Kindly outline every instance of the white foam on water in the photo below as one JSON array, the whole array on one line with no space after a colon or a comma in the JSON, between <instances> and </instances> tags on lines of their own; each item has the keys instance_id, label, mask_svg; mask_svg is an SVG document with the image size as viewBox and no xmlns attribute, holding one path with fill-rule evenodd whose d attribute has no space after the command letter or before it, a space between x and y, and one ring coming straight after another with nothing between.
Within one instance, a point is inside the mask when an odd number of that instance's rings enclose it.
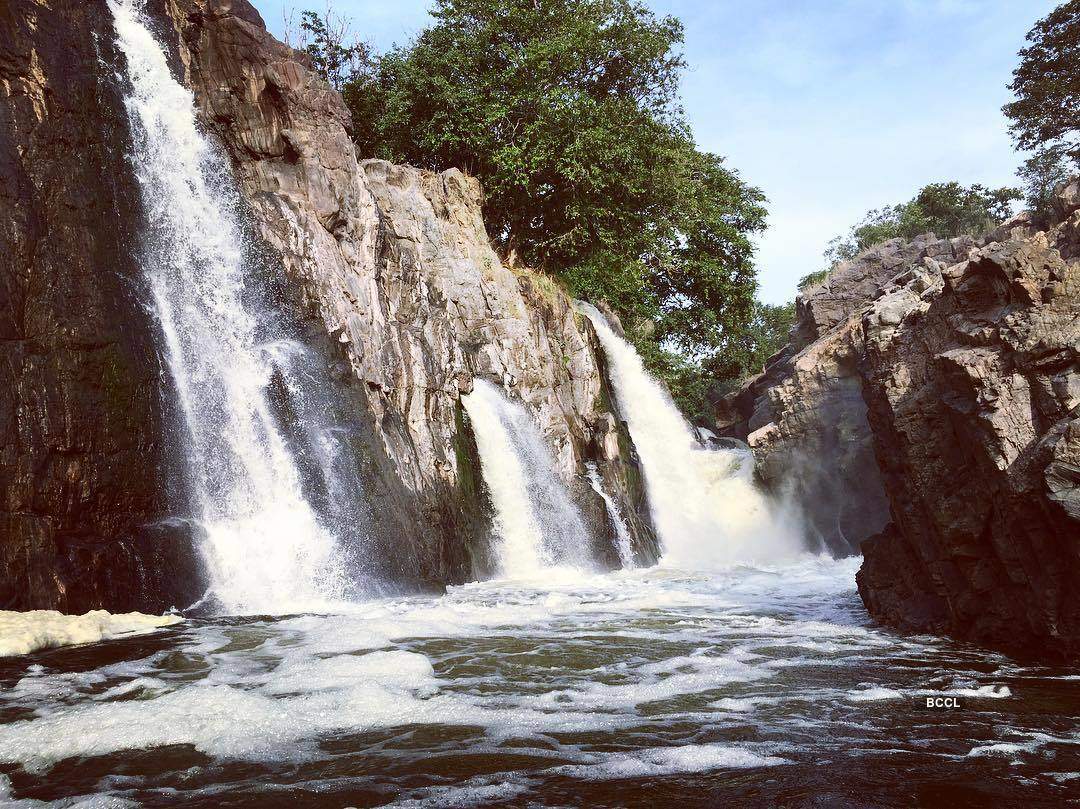
<instances>
[{"instance_id":1,"label":"white foam on water","mask_svg":"<svg viewBox=\"0 0 1080 809\"><path fill-rule=\"evenodd\" d=\"M792 763L787 759L774 756L764 756L741 747L721 744L688 744L677 747L666 747L637 750L631 753L596 754L594 763L571 765L555 768L551 772L589 780L605 780L648 777L703 772L720 769L737 769L766 767Z\"/></svg>"},{"instance_id":2,"label":"white foam on water","mask_svg":"<svg viewBox=\"0 0 1080 809\"><path fill-rule=\"evenodd\" d=\"M900 699L905 695L895 689L879 687L868 687L858 690L852 690L847 693L847 699L853 702L865 702Z\"/></svg>"},{"instance_id":3,"label":"white foam on water","mask_svg":"<svg viewBox=\"0 0 1080 809\"><path fill-rule=\"evenodd\" d=\"M1005 757L1015 758L1024 753L1030 753L1035 750L1036 745L1030 744L1008 743L993 743L995 744L983 745L972 748L966 756L972 758L1000 756Z\"/></svg>"},{"instance_id":4,"label":"white foam on water","mask_svg":"<svg viewBox=\"0 0 1080 809\"><path fill-rule=\"evenodd\" d=\"M496 802L503 802L526 794L529 790L529 784L519 779L489 783L490 779L479 778L460 786L442 787L415 790L415 794L423 797L414 797L400 798L386 805L400 809L432 809L443 806L447 809L468 809L488 806Z\"/></svg>"},{"instance_id":5,"label":"white foam on water","mask_svg":"<svg viewBox=\"0 0 1080 809\"><path fill-rule=\"evenodd\" d=\"M338 614L214 623L189 622L172 645L138 660L115 662L90 671L63 672L32 665L0 698L0 709L14 709L19 720L0 725L0 760L43 775L61 760L184 744L223 762L325 762L325 743L380 729L424 726L414 733L393 731L395 759L417 765L424 754L489 762L510 755L513 769L451 783L427 782L402 794L401 806L484 805L485 800L513 802L541 789L551 777L596 780L643 778L802 761L820 748L829 756L914 752L936 756L934 737L882 747L891 713L878 710L878 697L952 691L1001 695L1000 674L963 667L912 669L905 661L947 654L948 645L924 646L871 627L856 610L851 562L806 557L790 564L703 573L660 568L599 574L564 570L530 579L482 582L451 588L443 597L390 597ZM971 739L972 759L1026 753L989 746L1007 743L1031 750L1076 740L999 732L988 740L985 719L975 719ZM111 786L139 790L141 775Z\"/></svg>"},{"instance_id":6,"label":"white foam on water","mask_svg":"<svg viewBox=\"0 0 1080 809\"><path fill-rule=\"evenodd\" d=\"M124 54L130 93L125 101L134 139L133 163L147 219L143 262L165 344L165 355L188 434L182 445L198 517L206 534L201 549L209 571L213 593L229 613L288 613L340 600L346 585L335 540L321 523L302 492L299 468L271 408L268 392L280 346L269 350L262 343L260 317L245 300L249 277L242 230L236 211L240 206L227 164L198 128L193 93L172 77L166 53L143 16L143 0L108 0L120 50Z\"/></svg>"},{"instance_id":7,"label":"white foam on water","mask_svg":"<svg viewBox=\"0 0 1080 809\"><path fill-rule=\"evenodd\" d=\"M674 657L634 668L632 681L619 685L600 683L583 683L572 689L556 689L544 694L539 702L555 707L613 710L633 708L643 704L667 699L686 694L695 694L735 682L744 683L772 676L772 672L764 667L747 664L734 655L695 655Z\"/></svg>"},{"instance_id":8,"label":"white foam on water","mask_svg":"<svg viewBox=\"0 0 1080 809\"><path fill-rule=\"evenodd\" d=\"M52 610L35 610L26 612L0 611L0 657L28 654L42 649L97 642L103 640L152 631L158 628L180 622L182 618L172 615L155 616L137 613L112 614L103 610L94 610L81 615L68 615Z\"/></svg>"},{"instance_id":9,"label":"white foam on water","mask_svg":"<svg viewBox=\"0 0 1080 809\"><path fill-rule=\"evenodd\" d=\"M765 704L773 704L777 701L759 697L757 698L725 698L709 703L709 707L737 713L744 713L753 711L759 706Z\"/></svg>"},{"instance_id":10,"label":"white foam on water","mask_svg":"<svg viewBox=\"0 0 1080 809\"><path fill-rule=\"evenodd\" d=\"M602 314L589 304L578 302L579 309L590 319L604 349L619 410L626 422L642 462L652 517L663 547L663 563L689 569L730 565L741 562L767 562L793 557L804 550L801 535L789 516L759 490L753 479L753 459L748 453L731 450L706 451L661 384L646 371L641 357L628 342L617 335Z\"/></svg>"},{"instance_id":11,"label":"white foam on water","mask_svg":"<svg viewBox=\"0 0 1080 809\"><path fill-rule=\"evenodd\" d=\"M141 805L137 802L106 794L83 795L60 799L55 801L43 801L32 799L14 799L12 791L10 777L0 773L0 805L6 809L132 809Z\"/></svg>"}]
</instances>

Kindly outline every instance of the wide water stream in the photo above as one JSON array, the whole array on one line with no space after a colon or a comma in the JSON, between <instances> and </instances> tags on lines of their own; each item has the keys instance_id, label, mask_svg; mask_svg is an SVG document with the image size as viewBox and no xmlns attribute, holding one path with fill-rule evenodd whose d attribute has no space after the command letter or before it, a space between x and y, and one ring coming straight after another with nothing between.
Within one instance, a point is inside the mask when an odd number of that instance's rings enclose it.
<instances>
[{"instance_id":1,"label":"wide water stream","mask_svg":"<svg viewBox=\"0 0 1080 809\"><path fill-rule=\"evenodd\" d=\"M498 580L453 588L444 596L395 598L342 608L341 614L193 620L147 635L0 661L0 795L20 806L95 795L89 806L443 806L633 806L774 804L787 806L1056 805L1080 795L1080 676L1051 668L1025 666L974 648L926 637L903 638L869 625L852 584L857 561L806 557L783 566L691 572L662 567L598 575L548 569L541 580ZM959 710L930 710L925 696L958 696Z\"/></svg>"}]
</instances>

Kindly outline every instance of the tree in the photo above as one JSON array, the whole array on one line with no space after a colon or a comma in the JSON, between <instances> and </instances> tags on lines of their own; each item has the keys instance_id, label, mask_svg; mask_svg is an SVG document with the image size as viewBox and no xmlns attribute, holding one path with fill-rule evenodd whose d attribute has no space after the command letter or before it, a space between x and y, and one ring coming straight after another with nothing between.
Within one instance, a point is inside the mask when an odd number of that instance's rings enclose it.
<instances>
[{"instance_id":1,"label":"tree","mask_svg":"<svg viewBox=\"0 0 1080 809\"><path fill-rule=\"evenodd\" d=\"M1012 204L1023 196L1018 189L1005 187L992 190L977 183L965 188L956 182L932 183L922 188L915 197L907 202L872 210L845 235L835 237L830 241L824 254L828 268L804 277L799 283L800 290L824 280L831 269L841 262L852 258L867 248L893 238L911 239L925 233L933 233L940 237L952 237L965 234L980 235L990 230L1012 214Z\"/></svg>"},{"instance_id":2,"label":"tree","mask_svg":"<svg viewBox=\"0 0 1080 809\"><path fill-rule=\"evenodd\" d=\"M1046 227L1051 213L1054 194L1059 187L1069 179L1072 173L1071 162L1060 146L1044 146L1038 150L1024 162L1017 173L1024 185L1024 199L1027 210L1031 212L1036 227Z\"/></svg>"},{"instance_id":3,"label":"tree","mask_svg":"<svg viewBox=\"0 0 1080 809\"><path fill-rule=\"evenodd\" d=\"M664 353L683 352L695 367L734 338L751 315L756 284L750 236L765 227L764 197L718 157L696 148L676 93L685 64L681 52L683 25L673 17L656 15L638 0L436 0L432 24L407 46L395 48L378 60L377 69L345 81L344 95L352 113L358 152L438 170L456 166L479 178L485 189L484 215L492 238L504 255L559 277L574 296L607 300L623 318L629 334L659 370Z\"/></svg>"},{"instance_id":4,"label":"tree","mask_svg":"<svg viewBox=\"0 0 1080 809\"><path fill-rule=\"evenodd\" d=\"M311 10L301 12L298 34L294 34L293 25L294 19L291 12L284 12L285 34L286 44L293 45L309 55L315 68L335 90L342 91L347 81L354 81L362 75L369 75L373 69L373 61L370 46L353 39L350 20L336 13L328 1L325 14L321 15Z\"/></svg>"},{"instance_id":5,"label":"tree","mask_svg":"<svg viewBox=\"0 0 1080 809\"><path fill-rule=\"evenodd\" d=\"M1012 122L1010 129L1019 148L1029 151L1050 145L1076 160L1080 156L1080 143L1076 137L1080 125L1080 0L1069 0L1038 21L1027 35L1028 46L1020 52L1020 63L1014 71L1010 87L1017 99L1002 109Z\"/></svg>"}]
</instances>

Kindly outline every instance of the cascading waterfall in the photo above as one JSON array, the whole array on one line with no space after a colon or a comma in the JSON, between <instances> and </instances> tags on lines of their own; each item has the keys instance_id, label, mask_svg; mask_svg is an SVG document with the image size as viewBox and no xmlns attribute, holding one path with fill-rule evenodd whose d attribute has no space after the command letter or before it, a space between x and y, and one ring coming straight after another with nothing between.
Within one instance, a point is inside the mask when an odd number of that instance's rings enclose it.
<instances>
[{"instance_id":1,"label":"cascading waterfall","mask_svg":"<svg viewBox=\"0 0 1080 809\"><path fill-rule=\"evenodd\" d=\"M594 306L579 302L579 310L591 320L606 354L617 401L642 461L651 513L663 547L663 561L667 564L690 567L730 564L747 561L767 562L802 551L802 539L792 522L754 485L752 456L745 451L704 449L662 386L648 374L639 355L629 343L615 334L606 318Z\"/></svg>"},{"instance_id":2,"label":"cascading waterfall","mask_svg":"<svg viewBox=\"0 0 1080 809\"><path fill-rule=\"evenodd\" d=\"M605 505L607 513L615 529L616 535L616 549L619 556L621 567L625 569L633 568L635 564L631 537L627 525L617 504L604 488L602 479L595 463L588 461L585 465L587 478L592 488L601 498Z\"/></svg>"},{"instance_id":3,"label":"cascading waterfall","mask_svg":"<svg viewBox=\"0 0 1080 809\"><path fill-rule=\"evenodd\" d=\"M299 468L270 404L267 391L275 372L275 351L280 336L267 333L250 298L242 230L236 214L238 201L228 166L198 129L193 94L172 77L165 52L145 23L141 0L109 0L119 47L126 59L130 93L125 102L135 141L133 160L149 226L144 264L165 343L166 357L187 430L187 465L196 511L205 532L202 548L214 596L225 610L236 613L291 611L341 597L345 585L336 544L303 494Z\"/></svg>"},{"instance_id":4,"label":"cascading waterfall","mask_svg":"<svg viewBox=\"0 0 1080 809\"><path fill-rule=\"evenodd\" d=\"M550 566L592 567L587 529L555 471L554 461L544 444L538 428L523 406L510 402L496 386L482 379L475 379L473 391L461 399L472 424L484 478L494 506L494 530L497 538L496 557L500 575L517 578L534 576Z\"/></svg>"}]
</instances>

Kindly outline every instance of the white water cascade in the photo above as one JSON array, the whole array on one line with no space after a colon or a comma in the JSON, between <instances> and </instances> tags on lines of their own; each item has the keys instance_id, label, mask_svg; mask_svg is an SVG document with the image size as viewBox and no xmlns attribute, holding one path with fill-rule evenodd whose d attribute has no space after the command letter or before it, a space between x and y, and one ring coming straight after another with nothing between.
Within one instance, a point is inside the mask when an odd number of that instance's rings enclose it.
<instances>
[{"instance_id":1,"label":"white water cascade","mask_svg":"<svg viewBox=\"0 0 1080 809\"><path fill-rule=\"evenodd\" d=\"M482 379L475 379L473 392L461 398L472 425L484 478L494 506L493 526L497 541L495 552L500 575L513 578L532 577L553 566L592 568L589 534L565 488L555 473L554 461L544 444L538 428L524 407L508 400L496 386Z\"/></svg>"},{"instance_id":2,"label":"white water cascade","mask_svg":"<svg viewBox=\"0 0 1080 809\"><path fill-rule=\"evenodd\" d=\"M594 306L579 302L578 306L594 326L607 357L611 381L621 413L641 458L652 517L661 541L664 564L694 568L749 562L769 562L802 552L802 539L789 518L757 488L753 479L753 456L736 450L707 450L701 446L690 427L661 385L648 374L639 355L630 344L615 333L605 317Z\"/></svg>"},{"instance_id":3,"label":"white water cascade","mask_svg":"<svg viewBox=\"0 0 1080 809\"><path fill-rule=\"evenodd\" d=\"M228 166L199 130L192 93L173 78L163 49L145 23L141 0L109 0L119 47L126 59L130 94L125 101L135 144L132 159L141 190L148 226L144 264L165 343L167 361L187 431L185 453L196 513L206 534L201 548L210 576L212 594L226 611L238 613L295 611L339 598L344 582L335 541L302 493L300 471L270 404L268 389L274 374L273 335L266 334L250 295L244 238L237 216L238 201Z\"/></svg>"},{"instance_id":4,"label":"white water cascade","mask_svg":"<svg viewBox=\"0 0 1080 809\"><path fill-rule=\"evenodd\" d=\"M616 534L616 548L622 569L629 569L635 567L632 540L627 525L617 504L604 488L602 479L595 463L588 461L585 465L587 478L591 486L604 502L608 515L614 526Z\"/></svg>"}]
</instances>

